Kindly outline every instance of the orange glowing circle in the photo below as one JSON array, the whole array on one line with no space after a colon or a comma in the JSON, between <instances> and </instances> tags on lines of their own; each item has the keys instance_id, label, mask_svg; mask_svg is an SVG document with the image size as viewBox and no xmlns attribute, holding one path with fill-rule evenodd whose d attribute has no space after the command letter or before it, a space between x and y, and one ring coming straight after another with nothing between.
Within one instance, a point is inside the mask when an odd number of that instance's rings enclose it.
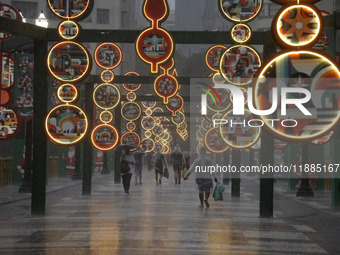
<instances>
[{"instance_id":1,"label":"orange glowing circle","mask_svg":"<svg viewBox=\"0 0 340 255\"><path fill-rule=\"evenodd\" d=\"M208 130L205 136L205 144L208 149L213 152L217 153L221 153L225 151L230 147L224 142L219 133L219 129L220 128L216 127Z\"/></svg>"},{"instance_id":2,"label":"orange glowing circle","mask_svg":"<svg viewBox=\"0 0 340 255\"><path fill-rule=\"evenodd\" d=\"M178 94L177 94L172 97L168 99L168 104L166 106L168 110L172 112L172 116L176 116L176 113L182 109L184 104L183 98Z\"/></svg>"},{"instance_id":3,"label":"orange glowing circle","mask_svg":"<svg viewBox=\"0 0 340 255\"><path fill-rule=\"evenodd\" d=\"M174 124L178 125L182 124L185 120L185 116L183 112L179 111L177 111L175 116L172 116L171 119Z\"/></svg>"},{"instance_id":4,"label":"orange glowing circle","mask_svg":"<svg viewBox=\"0 0 340 255\"><path fill-rule=\"evenodd\" d=\"M64 41L55 44L48 52L47 63L48 69L52 76L58 80L64 82L78 82L86 76L90 70L91 62L90 55L84 46L76 42L70 41Z\"/></svg>"},{"instance_id":5,"label":"orange glowing circle","mask_svg":"<svg viewBox=\"0 0 340 255\"><path fill-rule=\"evenodd\" d=\"M213 46L207 50L205 58L206 64L212 71L219 71L219 66L220 58L227 48L226 46L222 45L217 45Z\"/></svg>"},{"instance_id":6,"label":"orange glowing circle","mask_svg":"<svg viewBox=\"0 0 340 255\"><path fill-rule=\"evenodd\" d=\"M99 117L100 121L106 124L112 122L113 118L113 114L109 111L104 111L100 113Z\"/></svg>"},{"instance_id":7,"label":"orange glowing circle","mask_svg":"<svg viewBox=\"0 0 340 255\"><path fill-rule=\"evenodd\" d=\"M126 145L130 145L134 147L135 148L130 151L135 151L140 144L141 140L138 134L134 132L126 132L121 136L120 143Z\"/></svg>"},{"instance_id":8,"label":"orange glowing circle","mask_svg":"<svg viewBox=\"0 0 340 255\"><path fill-rule=\"evenodd\" d=\"M312 5L298 4L299 5L284 6L279 10L277 14L274 18L272 25L272 30L278 42L284 47L292 48L293 47L300 47L307 46L315 44L318 40L321 33L320 33L323 29L322 15L318 9Z\"/></svg>"},{"instance_id":9,"label":"orange glowing circle","mask_svg":"<svg viewBox=\"0 0 340 255\"><path fill-rule=\"evenodd\" d=\"M126 129L130 132L134 131L136 128L136 124L133 122L127 122L126 125Z\"/></svg>"},{"instance_id":10,"label":"orange glowing circle","mask_svg":"<svg viewBox=\"0 0 340 255\"><path fill-rule=\"evenodd\" d=\"M142 149L146 152L150 152L154 150L155 146L155 143L153 139L149 138L146 138L141 141L141 145Z\"/></svg>"},{"instance_id":11,"label":"orange glowing circle","mask_svg":"<svg viewBox=\"0 0 340 255\"><path fill-rule=\"evenodd\" d=\"M63 84L59 86L56 93L59 100L64 103L70 103L75 101L78 97L78 88L71 84Z\"/></svg>"},{"instance_id":12,"label":"orange glowing circle","mask_svg":"<svg viewBox=\"0 0 340 255\"><path fill-rule=\"evenodd\" d=\"M6 105L10 103L12 98L12 92L11 94L8 90L0 89L0 105Z\"/></svg>"},{"instance_id":13,"label":"orange glowing circle","mask_svg":"<svg viewBox=\"0 0 340 255\"><path fill-rule=\"evenodd\" d=\"M140 89L142 84L122 84L122 85L126 90L131 91L131 92L136 91ZM139 73L135 72L131 72L133 71L129 72L128 72L123 75L125 76L139 76Z\"/></svg>"},{"instance_id":14,"label":"orange glowing circle","mask_svg":"<svg viewBox=\"0 0 340 255\"><path fill-rule=\"evenodd\" d=\"M90 5L90 0L78 0L74 1L48 1L48 6L53 13L60 18L65 19L75 19L79 18L85 14L88 9Z\"/></svg>"},{"instance_id":15,"label":"orange glowing circle","mask_svg":"<svg viewBox=\"0 0 340 255\"><path fill-rule=\"evenodd\" d=\"M107 83L103 83L98 86L94 89L93 96L93 100L97 107L98 107L105 110L110 110L114 108L118 105L120 101L121 95L119 90L115 85Z\"/></svg>"},{"instance_id":16,"label":"orange glowing circle","mask_svg":"<svg viewBox=\"0 0 340 255\"><path fill-rule=\"evenodd\" d=\"M123 118L128 121L134 121L138 119L141 115L141 108L138 103L134 102L125 102L121 109L121 113Z\"/></svg>"},{"instance_id":17,"label":"orange glowing circle","mask_svg":"<svg viewBox=\"0 0 340 255\"><path fill-rule=\"evenodd\" d=\"M141 127L145 130L152 130L155 126L156 125L155 120L153 117L149 116L145 116L141 121Z\"/></svg>"},{"instance_id":18,"label":"orange glowing circle","mask_svg":"<svg viewBox=\"0 0 340 255\"><path fill-rule=\"evenodd\" d=\"M239 23L240 22L246 22L251 20L255 18L259 13L261 9L262 5L262 0L250 1L252 0L240 0L236 1L232 0L219 0L219 8L221 13L224 17L230 21Z\"/></svg>"},{"instance_id":19,"label":"orange glowing circle","mask_svg":"<svg viewBox=\"0 0 340 255\"><path fill-rule=\"evenodd\" d=\"M168 74L164 74L162 75L157 77L157 78L154 83L154 89L157 95L163 98L163 102L164 104L168 104L168 102L169 98L173 96L177 93L178 89L178 84L177 79L173 76Z\"/></svg>"},{"instance_id":20,"label":"orange glowing circle","mask_svg":"<svg viewBox=\"0 0 340 255\"><path fill-rule=\"evenodd\" d=\"M67 20L60 22L58 26L58 30L59 36L63 39L68 40L72 40L76 38L79 35L80 29L79 25L75 22L71 20Z\"/></svg>"},{"instance_id":21,"label":"orange glowing circle","mask_svg":"<svg viewBox=\"0 0 340 255\"><path fill-rule=\"evenodd\" d=\"M109 83L113 81L115 77L114 72L110 71L112 70L105 69L107 70L103 70L100 75L101 79L104 83Z\"/></svg>"},{"instance_id":22,"label":"orange glowing circle","mask_svg":"<svg viewBox=\"0 0 340 255\"><path fill-rule=\"evenodd\" d=\"M58 144L65 145L71 145L81 141L85 135L87 131L88 127L88 119L85 113L82 109L75 105L62 104L56 106L49 111L45 119L45 129L47 133L50 140Z\"/></svg>"},{"instance_id":23,"label":"orange glowing circle","mask_svg":"<svg viewBox=\"0 0 340 255\"><path fill-rule=\"evenodd\" d=\"M136 93L132 92L128 92L126 96L127 100L130 101L135 101L137 97Z\"/></svg>"},{"instance_id":24,"label":"orange glowing circle","mask_svg":"<svg viewBox=\"0 0 340 255\"><path fill-rule=\"evenodd\" d=\"M252 34L252 32L249 26L245 24L237 24L233 26L230 33L231 33L231 38L232 38L234 42L242 44L242 43L246 43L250 38Z\"/></svg>"},{"instance_id":25,"label":"orange glowing circle","mask_svg":"<svg viewBox=\"0 0 340 255\"><path fill-rule=\"evenodd\" d=\"M118 132L115 127L112 126L107 124L102 124L95 127L91 134L91 139L92 143L97 149L105 151L113 149L118 143L119 140L119 136Z\"/></svg>"},{"instance_id":26,"label":"orange glowing circle","mask_svg":"<svg viewBox=\"0 0 340 255\"><path fill-rule=\"evenodd\" d=\"M113 43L102 43L95 49L94 56L95 61L98 66L104 69L113 69L115 68L121 63L122 59L122 52L120 48L117 44Z\"/></svg>"}]
</instances>

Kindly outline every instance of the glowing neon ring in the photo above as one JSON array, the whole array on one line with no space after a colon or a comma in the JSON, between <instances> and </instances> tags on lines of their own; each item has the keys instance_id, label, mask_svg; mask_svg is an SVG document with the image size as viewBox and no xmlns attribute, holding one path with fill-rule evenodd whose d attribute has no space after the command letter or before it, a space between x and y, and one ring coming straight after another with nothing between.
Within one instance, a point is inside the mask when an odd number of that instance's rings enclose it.
<instances>
[{"instance_id":1,"label":"glowing neon ring","mask_svg":"<svg viewBox=\"0 0 340 255\"><path fill-rule=\"evenodd\" d=\"M126 129L130 132L134 131L136 128L136 124L133 122L127 122L126 127Z\"/></svg>"},{"instance_id":2,"label":"glowing neon ring","mask_svg":"<svg viewBox=\"0 0 340 255\"><path fill-rule=\"evenodd\" d=\"M162 75L157 77L157 78L154 83L154 90L158 96L159 96L163 98L163 102L164 104L168 104L168 100L177 93L178 89L178 83L177 79L173 76L168 74L164 74Z\"/></svg>"},{"instance_id":3,"label":"glowing neon ring","mask_svg":"<svg viewBox=\"0 0 340 255\"><path fill-rule=\"evenodd\" d=\"M67 1L68 2L64 5L59 1L48 1L48 6L53 13L57 16L64 19L75 19L79 18L84 15L89 7L91 0L84 0L80 1L77 1L80 3L73 3L73 8L70 7L72 7L71 2Z\"/></svg>"},{"instance_id":4,"label":"glowing neon ring","mask_svg":"<svg viewBox=\"0 0 340 255\"><path fill-rule=\"evenodd\" d=\"M59 86L57 90L57 97L61 102L66 103L70 103L76 101L78 97L78 88L71 84L63 84Z\"/></svg>"},{"instance_id":5,"label":"glowing neon ring","mask_svg":"<svg viewBox=\"0 0 340 255\"><path fill-rule=\"evenodd\" d=\"M175 116L172 116L171 119L174 124L178 125L182 124L185 120L185 116L183 112L179 111L177 111Z\"/></svg>"},{"instance_id":6,"label":"glowing neon ring","mask_svg":"<svg viewBox=\"0 0 340 255\"><path fill-rule=\"evenodd\" d=\"M209 130L208 131L205 136L205 144L208 149L213 152L217 153L221 153L225 151L230 147L224 142L219 133L219 129L217 126L216 128L212 128Z\"/></svg>"},{"instance_id":7,"label":"glowing neon ring","mask_svg":"<svg viewBox=\"0 0 340 255\"><path fill-rule=\"evenodd\" d=\"M122 52L120 48L117 44L111 43L101 43L95 50L94 57L96 64L100 67L104 69L113 69L117 67L121 63L122 59Z\"/></svg>"},{"instance_id":8,"label":"glowing neon ring","mask_svg":"<svg viewBox=\"0 0 340 255\"><path fill-rule=\"evenodd\" d=\"M246 22L251 20L255 18L259 13L261 9L262 5L262 0L254 1L243 1L237 0L239 1L223 0L219 0L219 8L221 13L224 17L230 21L238 23L241 22ZM236 3L236 7L233 3L234 2Z\"/></svg>"},{"instance_id":9,"label":"glowing neon ring","mask_svg":"<svg viewBox=\"0 0 340 255\"><path fill-rule=\"evenodd\" d=\"M152 116L146 116L142 118L141 123L141 127L146 130L152 130L155 126L156 125L155 120Z\"/></svg>"},{"instance_id":10,"label":"glowing neon ring","mask_svg":"<svg viewBox=\"0 0 340 255\"><path fill-rule=\"evenodd\" d=\"M93 100L97 107L98 107L105 110L110 110L116 107L120 102L121 95L119 90L115 85L107 83L104 83L99 85L94 89L93 96Z\"/></svg>"},{"instance_id":11,"label":"glowing neon ring","mask_svg":"<svg viewBox=\"0 0 340 255\"><path fill-rule=\"evenodd\" d=\"M141 107L135 102L126 102L121 108L121 113L123 118L128 121L134 121L138 119L141 115Z\"/></svg>"},{"instance_id":12,"label":"glowing neon ring","mask_svg":"<svg viewBox=\"0 0 340 255\"><path fill-rule=\"evenodd\" d=\"M102 124L95 127L91 134L91 139L92 143L97 149L105 151L113 149L118 143L119 140L119 136L118 132L115 127L112 126L107 124Z\"/></svg>"},{"instance_id":13,"label":"glowing neon ring","mask_svg":"<svg viewBox=\"0 0 340 255\"><path fill-rule=\"evenodd\" d=\"M65 145L71 145L81 141L85 135L87 131L88 127L88 119L85 113L82 109L75 105L62 104L56 106L49 111L45 119L45 129L47 133L49 138L54 142L58 144Z\"/></svg>"},{"instance_id":14,"label":"glowing neon ring","mask_svg":"<svg viewBox=\"0 0 340 255\"><path fill-rule=\"evenodd\" d=\"M219 71L219 66L220 58L224 52L227 48L226 46L222 45L216 45L209 48L206 53L205 58L206 65L213 71Z\"/></svg>"},{"instance_id":15,"label":"glowing neon ring","mask_svg":"<svg viewBox=\"0 0 340 255\"><path fill-rule=\"evenodd\" d=\"M142 84L122 84L123 87L127 90L132 92L136 91L140 89ZM139 73L135 72L131 72L133 71L129 72L128 72L123 75L125 76L139 76Z\"/></svg>"},{"instance_id":16,"label":"glowing neon ring","mask_svg":"<svg viewBox=\"0 0 340 255\"><path fill-rule=\"evenodd\" d=\"M101 79L104 83L109 83L113 81L115 77L114 73L110 70L106 69L107 70L103 70L100 75Z\"/></svg>"},{"instance_id":17,"label":"glowing neon ring","mask_svg":"<svg viewBox=\"0 0 340 255\"><path fill-rule=\"evenodd\" d=\"M231 32L230 30L232 40L236 43L241 43L239 44L245 43L249 40L252 34L252 32L249 26L245 24L237 24L232 27Z\"/></svg>"},{"instance_id":18,"label":"glowing neon ring","mask_svg":"<svg viewBox=\"0 0 340 255\"><path fill-rule=\"evenodd\" d=\"M155 147L155 143L153 139L149 138L146 138L141 141L141 146L145 152L149 152L153 151Z\"/></svg>"},{"instance_id":19,"label":"glowing neon ring","mask_svg":"<svg viewBox=\"0 0 340 255\"><path fill-rule=\"evenodd\" d=\"M120 143L123 144L130 145L134 147L134 148L130 150L132 151L136 150L138 146L139 146L141 141L139 135L137 133L133 132L126 132L121 136Z\"/></svg>"},{"instance_id":20,"label":"glowing neon ring","mask_svg":"<svg viewBox=\"0 0 340 255\"><path fill-rule=\"evenodd\" d=\"M77 38L79 34L80 29L79 25L75 22L71 20L65 20L61 22L60 22L58 26L58 32L60 37L65 40L73 40Z\"/></svg>"},{"instance_id":21,"label":"glowing neon ring","mask_svg":"<svg viewBox=\"0 0 340 255\"><path fill-rule=\"evenodd\" d=\"M109 111L104 111L100 113L99 118L100 121L106 124L111 122L113 121L113 117L114 117L112 113Z\"/></svg>"}]
</instances>

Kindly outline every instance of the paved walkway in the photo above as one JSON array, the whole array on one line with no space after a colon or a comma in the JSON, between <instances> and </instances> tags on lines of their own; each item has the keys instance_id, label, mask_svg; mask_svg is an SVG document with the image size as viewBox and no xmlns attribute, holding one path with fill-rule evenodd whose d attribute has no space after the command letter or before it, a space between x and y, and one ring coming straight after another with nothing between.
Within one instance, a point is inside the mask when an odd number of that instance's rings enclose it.
<instances>
[{"instance_id":1,"label":"paved walkway","mask_svg":"<svg viewBox=\"0 0 340 255\"><path fill-rule=\"evenodd\" d=\"M285 203L289 204L293 212L295 203L282 196L273 219L258 218L259 205L256 192L252 192L259 185L242 180L241 199L230 198L230 188L226 185L225 200L217 202L211 200L209 209L198 208L198 197L193 178L175 187L173 179L163 181L162 185L156 186L151 172L144 171L144 184L135 186L133 179L130 195L125 197L121 184L113 184L113 175L105 176L97 176L93 181L92 196L81 196L81 185L67 180L70 185L57 191L48 194L46 216L30 216L30 199L0 205L0 254L16 255L45 254L96 254L100 255L125 254L228 254L268 254L272 255L285 254L340 254L340 246L338 242L340 231L340 219L320 212L315 213L323 217L324 222L331 222L329 233L333 236L332 243L327 243L314 226L310 227L307 222L287 216Z\"/></svg>"}]
</instances>

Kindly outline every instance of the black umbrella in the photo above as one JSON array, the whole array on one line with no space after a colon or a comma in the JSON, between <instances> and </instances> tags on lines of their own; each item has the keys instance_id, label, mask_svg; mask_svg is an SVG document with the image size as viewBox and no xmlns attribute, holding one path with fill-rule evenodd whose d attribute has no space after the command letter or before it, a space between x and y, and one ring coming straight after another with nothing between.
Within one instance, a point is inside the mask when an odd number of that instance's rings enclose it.
<instances>
[{"instance_id":1,"label":"black umbrella","mask_svg":"<svg viewBox=\"0 0 340 255\"><path fill-rule=\"evenodd\" d=\"M118 144L117 150L124 150L128 149L131 150L135 149L135 146L128 144L120 144L119 146Z\"/></svg>"}]
</instances>

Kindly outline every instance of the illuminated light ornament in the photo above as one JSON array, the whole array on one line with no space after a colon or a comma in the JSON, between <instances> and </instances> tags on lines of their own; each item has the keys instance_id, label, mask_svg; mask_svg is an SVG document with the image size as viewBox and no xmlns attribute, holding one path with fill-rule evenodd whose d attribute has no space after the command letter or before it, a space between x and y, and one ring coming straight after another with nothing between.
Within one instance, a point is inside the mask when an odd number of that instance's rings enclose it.
<instances>
[{"instance_id":1,"label":"illuminated light ornament","mask_svg":"<svg viewBox=\"0 0 340 255\"><path fill-rule=\"evenodd\" d=\"M64 103L71 103L77 100L78 96L78 91L76 87L74 85L70 84L63 84L59 86L57 90L57 96L60 101Z\"/></svg>"},{"instance_id":2,"label":"illuminated light ornament","mask_svg":"<svg viewBox=\"0 0 340 255\"><path fill-rule=\"evenodd\" d=\"M21 124L21 118L19 113L16 109L9 106L0 106L0 141L3 140L10 139L12 138L19 132Z\"/></svg>"},{"instance_id":3,"label":"illuminated light ornament","mask_svg":"<svg viewBox=\"0 0 340 255\"><path fill-rule=\"evenodd\" d=\"M75 19L79 18L84 15L89 8L90 2L92 1L88 0L83 0L63 1L55 1L47 0L48 6L53 13L60 18L65 19Z\"/></svg>"},{"instance_id":4,"label":"illuminated light ornament","mask_svg":"<svg viewBox=\"0 0 340 255\"><path fill-rule=\"evenodd\" d=\"M285 116L276 114L272 114L265 116L259 115L264 122L264 127L279 139L287 141L304 142L308 142L314 140L327 134L339 123L340 115L340 72L336 64L320 51L309 50L307 51L296 51L282 52L275 55L263 68L258 74L259 79L257 79L254 88L255 108L259 110L270 109L272 102L271 94L274 88L280 87L284 85L293 88L303 88L311 91L311 99L302 106L313 115L305 115L294 105L289 105ZM289 98L299 98L300 94L288 93ZM276 113L282 111L280 103L277 108ZM295 121L288 121L284 119L294 119ZM272 121L269 119L278 119L278 121Z\"/></svg>"},{"instance_id":5,"label":"illuminated light ornament","mask_svg":"<svg viewBox=\"0 0 340 255\"><path fill-rule=\"evenodd\" d=\"M183 98L178 94L168 99L168 104L166 106L167 109L172 112L172 115L173 117L177 115L175 114L182 109L184 103L183 102Z\"/></svg>"},{"instance_id":6,"label":"illuminated light ornament","mask_svg":"<svg viewBox=\"0 0 340 255\"><path fill-rule=\"evenodd\" d=\"M18 11L13 7L9 5L0 3L0 16L3 17L14 20L22 21L22 17ZM9 38L13 36L12 34L0 32L0 41L2 41Z\"/></svg>"},{"instance_id":7,"label":"illuminated light ornament","mask_svg":"<svg viewBox=\"0 0 340 255\"><path fill-rule=\"evenodd\" d=\"M250 38L252 34L252 32L249 26L244 24L237 24L233 26L231 30L231 37L234 42L239 44L246 43Z\"/></svg>"},{"instance_id":8,"label":"illuminated light ornament","mask_svg":"<svg viewBox=\"0 0 340 255\"><path fill-rule=\"evenodd\" d=\"M100 113L99 118L100 121L106 124L112 122L114 117L112 113L109 111L104 111Z\"/></svg>"},{"instance_id":9,"label":"illuminated light ornament","mask_svg":"<svg viewBox=\"0 0 340 255\"><path fill-rule=\"evenodd\" d=\"M125 132L121 137L120 143L126 145L130 145L134 147L132 150L132 151L136 150L138 146L139 146L141 141L139 135L137 133L133 132Z\"/></svg>"},{"instance_id":10,"label":"illuminated light ornament","mask_svg":"<svg viewBox=\"0 0 340 255\"><path fill-rule=\"evenodd\" d=\"M90 54L88 52L81 44L75 42L69 41L64 41L55 44L49 51L47 61L48 65L48 69L52 76L58 80L64 82L78 82L86 76L90 70L91 62Z\"/></svg>"},{"instance_id":11,"label":"illuminated light ornament","mask_svg":"<svg viewBox=\"0 0 340 255\"><path fill-rule=\"evenodd\" d=\"M136 91L140 89L142 84L122 84L123 87L127 90L132 92ZM138 76L140 75L136 72L131 72L133 71L129 72L128 72L123 75L125 76Z\"/></svg>"},{"instance_id":12,"label":"illuminated light ornament","mask_svg":"<svg viewBox=\"0 0 340 255\"><path fill-rule=\"evenodd\" d=\"M146 138L150 138L152 136L152 132L149 130L147 130L147 132L146 130L144 134Z\"/></svg>"},{"instance_id":13,"label":"illuminated light ornament","mask_svg":"<svg viewBox=\"0 0 340 255\"><path fill-rule=\"evenodd\" d=\"M152 132L154 135L159 137L163 132L163 126L162 125L159 125L155 126L153 130L152 131Z\"/></svg>"},{"instance_id":14,"label":"illuminated light ornament","mask_svg":"<svg viewBox=\"0 0 340 255\"><path fill-rule=\"evenodd\" d=\"M182 130L182 131L187 129L187 124L188 123L184 122L179 125L177 127L178 130Z\"/></svg>"},{"instance_id":15,"label":"illuminated light ornament","mask_svg":"<svg viewBox=\"0 0 340 255\"><path fill-rule=\"evenodd\" d=\"M207 98L207 105L208 109L214 112L222 112L227 110L231 105L230 94L231 94L229 90L225 89L208 89L210 90L206 90L208 95L209 95ZM218 95L217 99L215 99L217 93Z\"/></svg>"},{"instance_id":16,"label":"illuminated light ornament","mask_svg":"<svg viewBox=\"0 0 340 255\"><path fill-rule=\"evenodd\" d=\"M237 45L229 48L225 51L220 60L220 73L226 80L228 82L235 85L245 85L249 84L252 80L255 73L261 66L261 60L258 53L252 48L248 46L242 45Z\"/></svg>"},{"instance_id":17,"label":"illuminated light ornament","mask_svg":"<svg viewBox=\"0 0 340 255\"><path fill-rule=\"evenodd\" d=\"M153 139L149 138L146 138L142 140L140 146L141 144L142 149L146 152L150 152L154 150L155 146L155 143Z\"/></svg>"},{"instance_id":18,"label":"illuminated light ornament","mask_svg":"<svg viewBox=\"0 0 340 255\"><path fill-rule=\"evenodd\" d=\"M327 143L332 139L335 134L335 133L336 132L332 131L330 132L326 135L310 142L314 145L323 145Z\"/></svg>"},{"instance_id":19,"label":"illuminated light ornament","mask_svg":"<svg viewBox=\"0 0 340 255\"><path fill-rule=\"evenodd\" d=\"M141 107L135 102L125 102L121 109L121 113L123 118L128 121L134 121L138 119L141 115Z\"/></svg>"},{"instance_id":20,"label":"illuminated light ornament","mask_svg":"<svg viewBox=\"0 0 340 255\"><path fill-rule=\"evenodd\" d=\"M207 50L205 59L207 67L209 68L213 71L219 71L219 66L220 58L227 48L226 46L220 45L215 45L213 46Z\"/></svg>"},{"instance_id":21,"label":"illuminated light ornament","mask_svg":"<svg viewBox=\"0 0 340 255\"><path fill-rule=\"evenodd\" d=\"M255 18L258 13L260 12L262 5L262 0L219 0L219 7L220 11L224 17L230 21L238 23L239 22L246 22L251 20Z\"/></svg>"},{"instance_id":22,"label":"illuminated light ornament","mask_svg":"<svg viewBox=\"0 0 340 255\"><path fill-rule=\"evenodd\" d=\"M143 107L148 108L152 108L156 106L156 101L142 101L142 103Z\"/></svg>"},{"instance_id":23,"label":"illuminated light ornament","mask_svg":"<svg viewBox=\"0 0 340 255\"><path fill-rule=\"evenodd\" d=\"M208 130L205 136L205 144L208 149L213 152L217 153L221 153L227 150L229 147L223 140L220 135L218 127L216 127Z\"/></svg>"},{"instance_id":24,"label":"illuminated light ornament","mask_svg":"<svg viewBox=\"0 0 340 255\"><path fill-rule=\"evenodd\" d=\"M145 110L145 114L148 116L150 116L152 113L152 109L149 109L149 108Z\"/></svg>"},{"instance_id":25,"label":"illuminated light ornament","mask_svg":"<svg viewBox=\"0 0 340 255\"><path fill-rule=\"evenodd\" d=\"M88 128L88 120L86 115L81 108L75 105L62 104L56 106L49 111L45 120L45 128L47 133L50 140L58 144L65 145L69 145L74 144L80 141L84 136Z\"/></svg>"},{"instance_id":26,"label":"illuminated light ornament","mask_svg":"<svg viewBox=\"0 0 340 255\"><path fill-rule=\"evenodd\" d=\"M120 101L120 99L121 95L119 90L115 85L107 83L103 83L96 87L93 93L93 100L96 105L101 109L108 110L110 110L116 107Z\"/></svg>"},{"instance_id":27,"label":"illuminated light ornament","mask_svg":"<svg viewBox=\"0 0 340 255\"><path fill-rule=\"evenodd\" d=\"M137 97L136 93L132 92L128 92L130 93L127 93L126 97L128 101L133 102L131 101L135 101Z\"/></svg>"},{"instance_id":28,"label":"illuminated light ornament","mask_svg":"<svg viewBox=\"0 0 340 255\"><path fill-rule=\"evenodd\" d=\"M272 23L274 35L279 44L287 48L298 47L302 47L315 44L318 40L320 35L321 35L320 31L323 31L323 27L322 16L319 10L311 5L307 5L299 4L300 5L285 6L280 9L276 15Z\"/></svg>"},{"instance_id":29,"label":"illuminated light ornament","mask_svg":"<svg viewBox=\"0 0 340 255\"><path fill-rule=\"evenodd\" d=\"M1 74L1 80L0 89L3 89L12 87L14 83L14 59L8 54L3 54L0 51L0 57L1 55L2 54L2 63L0 72Z\"/></svg>"},{"instance_id":30,"label":"illuminated light ornament","mask_svg":"<svg viewBox=\"0 0 340 255\"><path fill-rule=\"evenodd\" d=\"M185 116L183 112L179 111L177 111L175 115L176 116L172 116L171 119L174 124L179 125L185 121Z\"/></svg>"},{"instance_id":31,"label":"illuminated light ornament","mask_svg":"<svg viewBox=\"0 0 340 255\"><path fill-rule=\"evenodd\" d=\"M101 124L97 126L96 126L92 132L91 137L91 138L92 143L97 149L105 151L113 149L118 143L119 139L119 135L117 131L113 126L106 124Z\"/></svg>"},{"instance_id":32,"label":"illuminated light ornament","mask_svg":"<svg viewBox=\"0 0 340 255\"><path fill-rule=\"evenodd\" d=\"M205 118L203 118L201 122L201 127L204 131L208 131L212 126L212 122L208 120Z\"/></svg>"},{"instance_id":33,"label":"illuminated light ornament","mask_svg":"<svg viewBox=\"0 0 340 255\"><path fill-rule=\"evenodd\" d=\"M157 95L163 98L163 102L164 104L168 104L168 102L169 98L173 97L177 92L179 87L177 79L173 76L169 74L169 70L173 67L174 63L173 59L171 59L171 60L161 67L164 71L163 75L158 76L154 83L154 89Z\"/></svg>"},{"instance_id":34,"label":"illuminated light ornament","mask_svg":"<svg viewBox=\"0 0 340 255\"><path fill-rule=\"evenodd\" d=\"M216 73L214 74L212 79L215 84L223 84L225 83L225 79L221 75L220 73Z\"/></svg>"},{"instance_id":35,"label":"illuminated light ornament","mask_svg":"<svg viewBox=\"0 0 340 255\"><path fill-rule=\"evenodd\" d=\"M101 43L96 49L94 55L95 60L97 65L102 68L105 69L113 69L115 68L121 63L122 59L122 52L120 48L117 44L111 43Z\"/></svg>"},{"instance_id":36,"label":"illuminated light ornament","mask_svg":"<svg viewBox=\"0 0 340 255\"><path fill-rule=\"evenodd\" d=\"M110 70L103 70L100 75L102 81L106 83L109 83L113 81L115 77L114 73Z\"/></svg>"},{"instance_id":37,"label":"illuminated light ornament","mask_svg":"<svg viewBox=\"0 0 340 255\"><path fill-rule=\"evenodd\" d=\"M126 127L126 129L130 132L134 131L136 128L136 124L133 122L127 122Z\"/></svg>"},{"instance_id":38,"label":"illuminated light ornament","mask_svg":"<svg viewBox=\"0 0 340 255\"><path fill-rule=\"evenodd\" d=\"M164 21L165 21L169 13L168 4L166 0L145 0L143 8L143 12L145 17L151 22L151 28L146 29L138 36L136 44L136 49L139 56L143 61L151 65L151 73L158 73L158 69L160 64L164 63L172 56L173 52L174 45L173 41L171 37L167 31L159 27L159 24Z\"/></svg>"},{"instance_id":39,"label":"illuminated light ornament","mask_svg":"<svg viewBox=\"0 0 340 255\"><path fill-rule=\"evenodd\" d=\"M0 89L0 105L6 105L10 103L12 99L12 93L10 93L10 91L4 89Z\"/></svg>"},{"instance_id":40,"label":"illuminated light ornament","mask_svg":"<svg viewBox=\"0 0 340 255\"><path fill-rule=\"evenodd\" d=\"M145 116L141 121L141 127L145 130L152 130L155 126L156 125L155 120L153 117L149 116Z\"/></svg>"},{"instance_id":41,"label":"illuminated light ornament","mask_svg":"<svg viewBox=\"0 0 340 255\"><path fill-rule=\"evenodd\" d=\"M58 30L59 36L63 39L68 40L72 40L76 39L79 34L80 30L80 29L79 25L75 22L71 20L64 20L66 21L62 21L58 26Z\"/></svg>"},{"instance_id":42,"label":"illuminated light ornament","mask_svg":"<svg viewBox=\"0 0 340 255\"><path fill-rule=\"evenodd\" d=\"M229 122L226 124L219 125L220 134L224 142L231 147L240 149L247 148L255 144L259 137L262 129L258 125L253 116L251 112L245 109L245 115L234 115L231 110L225 114L222 118L223 119ZM251 126L247 124L251 122ZM257 127L251 127L255 125Z\"/></svg>"}]
</instances>

